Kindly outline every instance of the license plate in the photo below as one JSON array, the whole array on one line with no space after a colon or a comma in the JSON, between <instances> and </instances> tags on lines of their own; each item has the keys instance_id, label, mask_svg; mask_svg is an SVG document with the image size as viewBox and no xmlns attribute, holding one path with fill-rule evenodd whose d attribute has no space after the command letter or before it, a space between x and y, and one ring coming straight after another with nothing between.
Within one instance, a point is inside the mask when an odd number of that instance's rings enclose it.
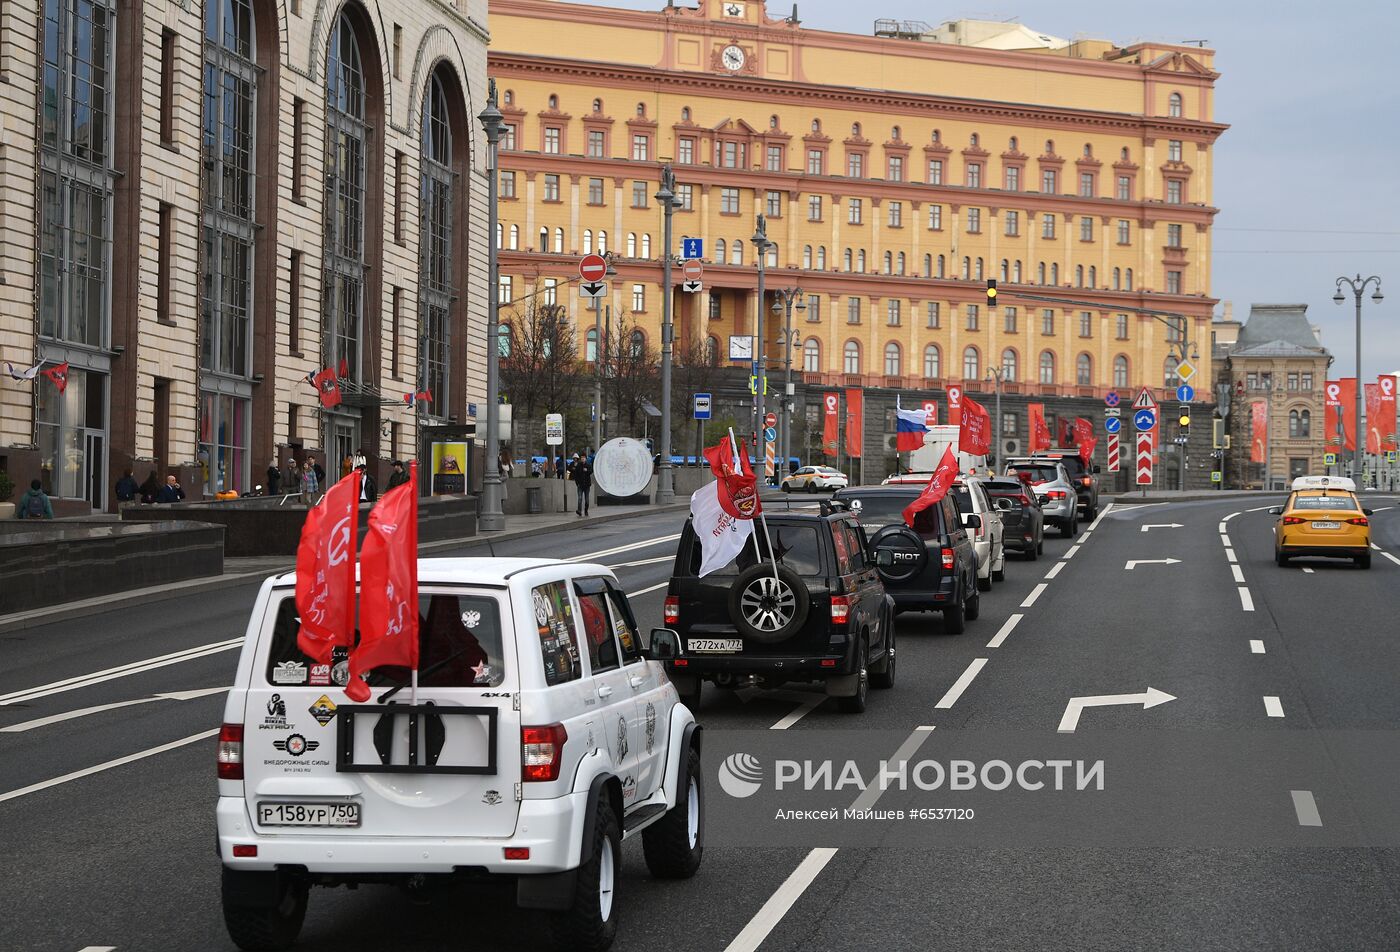
<instances>
[{"instance_id":1,"label":"license plate","mask_svg":"<svg viewBox=\"0 0 1400 952\"><path fill-rule=\"evenodd\" d=\"M1312 523L1312 528L1317 529L1341 529L1341 524L1337 522L1323 521L1316 521Z\"/></svg>"},{"instance_id":2,"label":"license plate","mask_svg":"<svg viewBox=\"0 0 1400 952\"><path fill-rule=\"evenodd\" d=\"M358 827L360 823L360 804L354 803L259 802L257 806L259 826L322 827Z\"/></svg>"},{"instance_id":3,"label":"license plate","mask_svg":"<svg viewBox=\"0 0 1400 952\"><path fill-rule=\"evenodd\" d=\"M734 638L732 639L687 639L686 644L688 651L697 653L712 652L742 652L743 644L742 639Z\"/></svg>"}]
</instances>

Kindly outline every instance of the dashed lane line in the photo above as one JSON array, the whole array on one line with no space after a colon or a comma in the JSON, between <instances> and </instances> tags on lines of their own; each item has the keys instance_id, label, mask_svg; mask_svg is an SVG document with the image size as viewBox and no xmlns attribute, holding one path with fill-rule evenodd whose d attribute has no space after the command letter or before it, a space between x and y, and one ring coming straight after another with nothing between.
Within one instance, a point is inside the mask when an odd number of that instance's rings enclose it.
<instances>
[{"instance_id":1,"label":"dashed lane line","mask_svg":"<svg viewBox=\"0 0 1400 952\"><path fill-rule=\"evenodd\" d=\"M1062 556L1062 560L1067 560L1073 557L1080 549L1080 544L1077 543L1071 546Z\"/></svg>"},{"instance_id":2,"label":"dashed lane line","mask_svg":"<svg viewBox=\"0 0 1400 952\"><path fill-rule=\"evenodd\" d=\"M1282 718L1285 717L1280 698L1277 696L1264 696L1263 701L1267 716L1274 718Z\"/></svg>"},{"instance_id":3,"label":"dashed lane line","mask_svg":"<svg viewBox=\"0 0 1400 952\"><path fill-rule=\"evenodd\" d=\"M1228 561L1232 563L1238 562L1234 548L1226 548L1225 553Z\"/></svg>"},{"instance_id":4,"label":"dashed lane line","mask_svg":"<svg viewBox=\"0 0 1400 952\"><path fill-rule=\"evenodd\" d=\"M1227 533L1227 527L1225 521L1221 521L1218 525L1218 531L1223 535Z\"/></svg>"},{"instance_id":5,"label":"dashed lane line","mask_svg":"<svg viewBox=\"0 0 1400 952\"><path fill-rule=\"evenodd\" d=\"M1025 616L1020 613L1015 613L1010 615L999 631L987 645L988 648L996 648L1001 646L1019 622Z\"/></svg>"},{"instance_id":6,"label":"dashed lane line","mask_svg":"<svg viewBox=\"0 0 1400 952\"><path fill-rule=\"evenodd\" d=\"M1389 560L1395 564L1400 566L1400 558L1389 552L1383 552L1382 554Z\"/></svg>"},{"instance_id":7,"label":"dashed lane line","mask_svg":"<svg viewBox=\"0 0 1400 952\"><path fill-rule=\"evenodd\" d=\"M1315 574L1315 570L1313 568L1304 566L1302 569L1303 573L1308 574Z\"/></svg>"},{"instance_id":8,"label":"dashed lane line","mask_svg":"<svg viewBox=\"0 0 1400 952\"><path fill-rule=\"evenodd\" d=\"M130 763L215 736L220 732L217 727L175 741L79 770L54 778L0 794L0 802L4 802Z\"/></svg>"},{"instance_id":9,"label":"dashed lane line","mask_svg":"<svg viewBox=\"0 0 1400 952\"><path fill-rule=\"evenodd\" d=\"M1236 583L1242 584L1246 583L1244 577L1239 565L1235 563L1230 565L1233 576Z\"/></svg>"},{"instance_id":10,"label":"dashed lane line","mask_svg":"<svg viewBox=\"0 0 1400 952\"><path fill-rule=\"evenodd\" d=\"M1249 644L1252 653L1259 654L1266 654L1265 643L1261 640L1250 640Z\"/></svg>"},{"instance_id":11,"label":"dashed lane line","mask_svg":"<svg viewBox=\"0 0 1400 952\"><path fill-rule=\"evenodd\" d=\"M1048 586L1044 581L1036 585L1021 604L1021 608L1028 608L1032 606Z\"/></svg>"},{"instance_id":12,"label":"dashed lane line","mask_svg":"<svg viewBox=\"0 0 1400 952\"><path fill-rule=\"evenodd\" d=\"M815 695L803 701L791 712L772 725L770 730L786 730L793 726L807 714L822 704L826 699L826 695Z\"/></svg>"},{"instance_id":13,"label":"dashed lane line","mask_svg":"<svg viewBox=\"0 0 1400 952\"><path fill-rule=\"evenodd\" d=\"M975 658L968 666L935 706L938 709L949 709L954 705L987 662L987 658Z\"/></svg>"},{"instance_id":14,"label":"dashed lane line","mask_svg":"<svg viewBox=\"0 0 1400 952\"><path fill-rule=\"evenodd\" d=\"M1305 790L1291 790L1290 792L1299 826L1319 827L1323 825L1313 792Z\"/></svg>"},{"instance_id":15,"label":"dashed lane line","mask_svg":"<svg viewBox=\"0 0 1400 952\"><path fill-rule=\"evenodd\" d=\"M1057 563L1056 563L1044 577L1046 580L1054 579L1066 564L1062 561Z\"/></svg>"},{"instance_id":16,"label":"dashed lane line","mask_svg":"<svg viewBox=\"0 0 1400 952\"><path fill-rule=\"evenodd\" d=\"M1255 610L1253 601L1249 588L1241 586L1238 590L1243 610L1247 612L1252 612Z\"/></svg>"}]
</instances>

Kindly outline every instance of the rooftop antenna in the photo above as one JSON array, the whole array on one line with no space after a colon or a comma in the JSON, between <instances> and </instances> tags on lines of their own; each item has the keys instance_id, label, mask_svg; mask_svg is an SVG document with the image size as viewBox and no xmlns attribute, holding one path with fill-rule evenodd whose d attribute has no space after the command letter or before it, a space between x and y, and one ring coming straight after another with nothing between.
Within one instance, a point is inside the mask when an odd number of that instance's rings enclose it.
<instances>
[{"instance_id":1,"label":"rooftop antenna","mask_svg":"<svg viewBox=\"0 0 1400 952\"><path fill-rule=\"evenodd\" d=\"M792 12L790 16L787 20L788 23L795 26L800 25L800 21L798 13L798 6L796 2L794 2Z\"/></svg>"},{"instance_id":2,"label":"rooftop antenna","mask_svg":"<svg viewBox=\"0 0 1400 952\"><path fill-rule=\"evenodd\" d=\"M1199 48L1205 48L1209 41L1205 39L1188 39L1180 41L1182 45L1193 45Z\"/></svg>"}]
</instances>

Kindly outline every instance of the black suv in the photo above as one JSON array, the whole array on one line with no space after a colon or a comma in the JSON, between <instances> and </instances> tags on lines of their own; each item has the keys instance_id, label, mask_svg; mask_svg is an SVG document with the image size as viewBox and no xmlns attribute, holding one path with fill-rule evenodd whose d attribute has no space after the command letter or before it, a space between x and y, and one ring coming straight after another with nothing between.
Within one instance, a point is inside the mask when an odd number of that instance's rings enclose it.
<instances>
[{"instance_id":1,"label":"black suv","mask_svg":"<svg viewBox=\"0 0 1400 952\"><path fill-rule=\"evenodd\" d=\"M983 480L983 487L1000 515L1004 526L1003 544L1005 551L1018 551L1028 560L1035 561L1043 551L1044 540L1044 514L1034 493L1026 483L1017 478L991 478Z\"/></svg>"},{"instance_id":2,"label":"black suv","mask_svg":"<svg viewBox=\"0 0 1400 952\"><path fill-rule=\"evenodd\" d=\"M963 633L966 621L976 619L980 612L980 593L977 586L977 556L969 530L979 527L981 517L975 514L961 515L952 491L938 503L916 514L913 529L904 524L902 510L921 494L921 485L890 485L837 490L832 503L846 506L856 515L870 537L870 547L878 554L891 553L877 569L898 611L942 610L945 632Z\"/></svg>"},{"instance_id":3,"label":"black suv","mask_svg":"<svg viewBox=\"0 0 1400 952\"><path fill-rule=\"evenodd\" d=\"M761 521L734 562L702 578L696 576L702 555L699 541L689 519L683 529L665 601L664 623L680 637L680 655L664 663L686 706L696 709L705 679L727 688L749 683L771 688L790 681L822 681L845 713L864 711L869 687L892 688L895 671L894 603L886 594L863 531L853 514L827 507L822 515L793 513L767 514L767 536L772 542L771 554Z\"/></svg>"}]
</instances>

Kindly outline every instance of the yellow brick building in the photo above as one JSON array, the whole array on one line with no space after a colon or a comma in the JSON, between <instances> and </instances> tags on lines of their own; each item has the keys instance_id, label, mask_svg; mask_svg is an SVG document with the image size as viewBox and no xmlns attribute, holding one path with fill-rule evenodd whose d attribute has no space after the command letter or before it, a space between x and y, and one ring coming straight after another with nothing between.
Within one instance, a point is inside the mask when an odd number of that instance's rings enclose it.
<instances>
[{"instance_id":1,"label":"yellow brick building","mask_svg":"<svg viewBox=\"0 0 1400 952\"><path fill-rule=\"evenodd\" d=\"M926 388L985 378L989 366L1004 367L1011 392L1087 397L1112 388L1174 385L1168 326L1123 308L1159 309L1188 315L1187 340L1199 346L1201 379L1209 379L1212 146L1226 127L1213 121L1213 51L1192 47L1081 41L1054 49L1010 50L828 32L766 14L763 3L699 0L699 7L642 12L538 0L492 0L489 71L498 81L508 128L501 164L502 302L544 286L581 326L580 342L590 352L593 319L573 282L580 254L608 250L618 257L607 302L657 345L661 318L662 211L654 199L662 163L673 164L683 207L675 213L675 233L704 239L704 291L675 295L678 347L695 346L727 365L730 338L754 333L756 305L755 216L765 214L770 241L767 288L801 287L807 296L793 359L807 383ZM769 358L782 360L781 324L770 320ZM1001 307L987 309L985 280L1001 282ZM1081 300L1073 305L1017 299L1018 292Z\"/></svg>"}]
</instances>

